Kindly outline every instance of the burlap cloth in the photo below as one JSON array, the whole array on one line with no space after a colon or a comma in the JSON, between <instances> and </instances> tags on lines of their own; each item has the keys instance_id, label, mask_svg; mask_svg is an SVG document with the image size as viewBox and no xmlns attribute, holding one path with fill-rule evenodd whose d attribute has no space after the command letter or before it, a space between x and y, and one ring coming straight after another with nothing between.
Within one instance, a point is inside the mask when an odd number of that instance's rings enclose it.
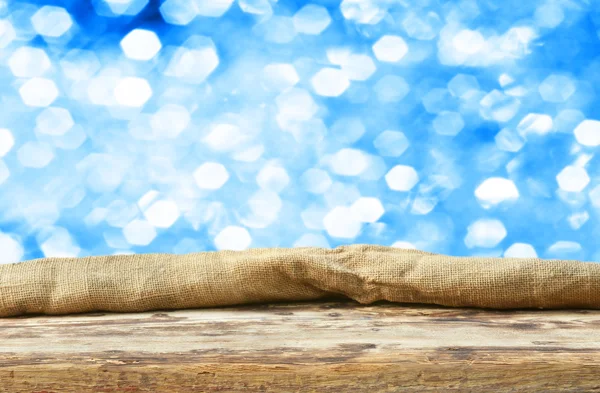
<instances>
[{"instance_id":1,"label":"burlap cloth","mask_svg":"<svg viewBox=\"0 0 600 393\"><path fill-rule=\"evenodd\" d=\"M165 309L199 308L265 302L296 301L346 297L366 305L381 300L406 303L427 303L457 307L475 307L500 309L523 308L600 308L600 264L580 261L507 258L453 257L413 250L358 244L329 249L309 247L295 248L256 248L243 251L217 251L175 255L162 253L71 258L43 258L0 266L0 317L27 314L63 314L96 311L130 312Z\"/></svg>"}]
</instances>

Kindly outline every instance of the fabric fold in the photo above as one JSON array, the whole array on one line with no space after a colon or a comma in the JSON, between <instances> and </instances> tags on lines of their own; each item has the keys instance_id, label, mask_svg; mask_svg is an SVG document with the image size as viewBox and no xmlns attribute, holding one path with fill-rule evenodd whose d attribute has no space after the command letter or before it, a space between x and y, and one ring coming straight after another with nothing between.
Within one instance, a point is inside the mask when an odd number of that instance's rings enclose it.
<instances>
[{"instance_id":1,"label":"fabric fold","mask_svg":"<svg viewBox=\"0 0 600 393\"><path fill-rule=\"evenodd\" d=\"M600 309L600 264L591 262L525 258L455 257L414 250L375 245L355 244L330 249L313 247L287 248L255 248L242 251L212 251L179 255L163 253L66 258L50 257L10 264L0 265L0 317L30 314L56 315L97 311L123 312L214 307L255 303L310 300L346 297L365 305L381 300L403 303L425 303L456 307L470 307L500 309L537 308L543 309L576 308Z\"/></svg>"}]
</instances>

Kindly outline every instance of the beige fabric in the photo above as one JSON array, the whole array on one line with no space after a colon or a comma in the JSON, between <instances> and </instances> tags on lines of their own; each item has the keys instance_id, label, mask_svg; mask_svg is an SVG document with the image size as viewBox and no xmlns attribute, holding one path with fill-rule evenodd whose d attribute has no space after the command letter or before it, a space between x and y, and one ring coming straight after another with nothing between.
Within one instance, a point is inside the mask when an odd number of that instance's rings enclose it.
<instances>
[{"instance_id":1,"label":"beige fabric","mask_svg":"<svg viewBox=\"0 0 600 393\"><path fill-rule=\"evenodd\" d=\"M307 247L299 248L256 248L243 251L225 251L194 253L182 255L162 254L148 254L70 258L45 258L0 266L0 316L13 316L32 313L61 314L95 311L131 312L164 309L198 308L263 302L302 301L323 298L348 297L366 305L381 300L406 303L428 303L458 307L465 306L503 309L518 308L600 308L600 264L578 261L504 258L452 257L419 251L372 245L349 245L331 249Z\"/></svg>"}]
</instances>

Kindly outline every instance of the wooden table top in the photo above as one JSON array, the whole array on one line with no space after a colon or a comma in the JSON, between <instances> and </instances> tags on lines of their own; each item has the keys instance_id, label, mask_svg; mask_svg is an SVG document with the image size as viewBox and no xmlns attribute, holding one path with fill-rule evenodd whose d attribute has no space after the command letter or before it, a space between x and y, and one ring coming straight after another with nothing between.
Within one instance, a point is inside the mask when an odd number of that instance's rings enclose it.
<instances>
[{"instance_id":1,"label":"wooden table top","mask_svg":"<svg viewBox=\"0 0 600 393\"><path fill-rule=\"evenodd\" d=\"M20 393L81 392L311 392L514 391L586 391L600 389L600 310L525 310L503 311L380 302L365 306L352 301L314 301L295 303L276 303L217 308L136 313L93 313L62 316L36 316L0 319L0 392Z\"/></svg>"}]
</instances>

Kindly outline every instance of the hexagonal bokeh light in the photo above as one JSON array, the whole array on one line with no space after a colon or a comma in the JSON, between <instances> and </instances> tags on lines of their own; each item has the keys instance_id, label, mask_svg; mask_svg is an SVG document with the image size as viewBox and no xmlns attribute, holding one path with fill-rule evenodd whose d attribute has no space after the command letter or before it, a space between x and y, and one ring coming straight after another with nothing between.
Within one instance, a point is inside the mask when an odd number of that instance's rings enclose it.
<instances>
[{"instance_id":1,"label":"hexagonal bokeh light","mask_svg":"<svg viewBox=\"0 0 600 393\"><path fill-rule=\"evenodd\" d=\"M73 25L73 21L71 15L64 8L55 6L45 5L38 10L31 18L31 23L37 33L45 37L51 37L55 38L63 35L71 29Z\"/></svg>"},{"instance_id":2,"label":"hexagonal bokeh light","mask_svg":"<svg viewBox=\"0 0 600 393\"><path fill-rule=\"evenodd\" d=\"M150 60L158 53L161 48L161 42L155 33L151 31L143 29L134 29L129 33L120 41L120 45L124 53L128 58L138 60Z\"/></svg>"},{"instance_id":3,"label":"hexagonal bokeh light","mask_svg":"<svg viewBox=\"0 0 600 393\"><path fill-rule=\"evenodd\" d=\"M205 250L240 250L252 247L331 247L352 243L373 243L449 254L518 257L572 257L600 261L591 233L600 225L600 177L599 173L600 121L596 45L600 43L600 19L592 3L536 0L531 2L511 0L498 7L481 0L443 3L346 0L303 2L267 0L92 0L87 8L73 2L0 2L0 85L2 101L0 133L0 263L50 256L75 256L147 252L189 252Z\"/></svg>"}]
</instances>

